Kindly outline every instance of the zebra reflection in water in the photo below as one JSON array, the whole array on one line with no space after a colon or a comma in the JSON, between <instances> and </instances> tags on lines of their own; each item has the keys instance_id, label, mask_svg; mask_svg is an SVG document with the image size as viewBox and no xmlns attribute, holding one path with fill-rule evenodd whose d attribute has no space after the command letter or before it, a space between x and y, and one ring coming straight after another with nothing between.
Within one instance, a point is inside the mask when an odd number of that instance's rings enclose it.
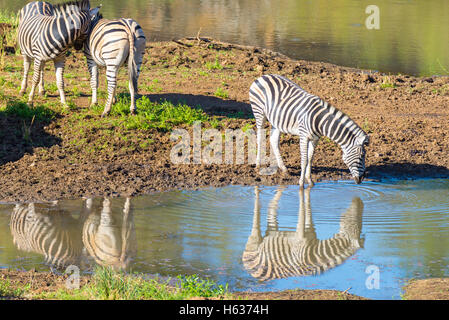
<instances>
[{"instance_id":1,"label":"zebra reflection in water","mask_svg":"<svg viewBox=\"0 0 449 320\"><path fill-rule=\"evenodd\" d=\"M310 200L310 188L299 191L300 206L297 226L295 231L280 231L278 227L277 215L278 203L284 189L280 186L269 205L267 217L267 230L265 236L261 237L260 222L260 215L259 190L256 185L253 223L251 233L248 239L242 258L244 268L255 278L261 281L291 277L318 274L341 264L363 246L364 240L361 236L363 207L363 203L359 197L353 198L351 205L346 212L341 215L339 232L331 238L324 240L317 239L312 219Z\"/></svg>"},{"instance_id":2,"label":"zebra reflection in water","mask_svg":"<svg viewBox=\"0 0 449 320\"><path fill-rule=\"evenodd\" d=\"M27 252L31 252L40 254L44 256L44 263L53 267L60 268L70 265L80 265L82 249L83 248L80 231L81 223L80 219L76 219L68 212L60 208L57 202L51 203L40 203L18 204L14 207L11 217L10 224L10 228L13 238L13 242L17 249Z\"/></svg>"},{"instance_id":3,"label":"zebra reflection in water","mask_svg":"<svg viewBox=\"0 0 449 320\"><path fill-rule=\"evenodd\" d=\"M17 204L13 210L10 222L10 228L15 246L20 250L44 255L44 263L52 268L62 269L70 265L74 265L83 268L90 264L89 255L93 258L96 263L103 266L110 266L115 269L126 269L136 253L136 240L130 200L127 197L121 211L111 207L110 199L99 200L87 199L81 210L75 209L80 212L77 219L70 211L62 206L58 202L44 203Z\"/></svg>"},{"instance_id":4,"label":"zebra reflection in water","mask_svg":"<svg viewBox=\"0 0 449 320\"><path fill-rule=\"evenodd\" d=\"M94 258L96 263L103 266L109 266L116 270L121 269L126 269L131 261L135 257L137 250L137 245L134 222L131 210L130 198L126 198L123 210L123 212L115 211L111 210L111 203L109 199L104 199L101 212L92 210L85 223L82 231L83 237L83 242L89 255ZM89 208L92 204L92 199L88 199L85 205Z\"/></svg>"}]
</instances>

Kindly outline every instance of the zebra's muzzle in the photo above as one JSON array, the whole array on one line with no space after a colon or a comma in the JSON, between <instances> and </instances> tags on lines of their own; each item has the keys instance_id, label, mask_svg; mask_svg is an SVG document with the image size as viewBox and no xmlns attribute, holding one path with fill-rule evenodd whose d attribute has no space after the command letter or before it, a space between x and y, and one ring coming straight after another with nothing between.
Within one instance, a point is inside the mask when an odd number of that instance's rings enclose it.
<instances>
[{"instance_id":1,"label":"zebra's muzzle","mask_svg":"<svg viewBox=\"0 0 449 320\"><path fill-rule=\"evenodd\" d=\"M360 184L364 179L365 178L365 174L364 172L362 176L354 176L353 178L356 184Z\"/></svg>"}]
</instances>

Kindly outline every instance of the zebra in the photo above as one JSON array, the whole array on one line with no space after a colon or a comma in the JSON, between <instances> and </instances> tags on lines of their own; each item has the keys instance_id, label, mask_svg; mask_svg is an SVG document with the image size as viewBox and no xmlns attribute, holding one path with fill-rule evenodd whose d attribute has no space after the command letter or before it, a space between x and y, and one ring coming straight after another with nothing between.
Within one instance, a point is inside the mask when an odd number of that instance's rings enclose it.
<instances>
[{"instance_id":1,"label":"zebra","mask_svg":"<svg viewBox=\"0 0 449 320\"><path fill-rule=\"evenodd\" d=\"M260 217L259 190L256 185L253 222L252 229L242 256L242 261L245 269L255 278L262 281L292 277L313 275L322 273L341 264L364 245L364 240L361 236L362 225L363 203L361 199L357 197L353 198L351 205L346 212L341 215L339 232L331 238L323 240L317 239L316 232L313 224L310 201L310 188L299 190L300 206L296 231L280 231L278 226L277 217L278 202L285 187L279 187L269 206L267 217L267 233L262 237L260 229Z\"/></svg>"},{"instance_id":2,"label":"zebra","mask_svg":"<svg viewBox=\"0 0 449 320\"><path fill-rule=\"evenodd\" d=\"M290 80L279 75L270 74L262 76L255 80L250 87L249 94L249 99L256 122L257 132L257 148L256 167L260 167L263 126L267 118L272 127L270 138L270 144L278 165L282 172L287 172L279 151L279 144L280 132L299 135L300 139L301 165L301 173L298 186L303 187L305 180L312 187L311 168L314 150L318 143L320 137L324 135L340 145L343 152L343 160L347 165L354 180L358 184L362 182L365 176L365 146L369 145L369 137L357 124L341 111L316 96L309 93Z\"/></svg>"},{"instance_id":3,"label":"zebra","mask_svg":"<svg viewBox=\"0 0 449 320\"><path fill-rule=\"evenodd\" d=\"M94 259L96 263L102 266L109 266L115 270L126 269L137 253L137 242L130 198L126 198L123 207L123 213L112 209L110 199L104 198L102 204L102 209L98 210L93 204L93 199L87 199L86 206L89 213L83 226L82 235L83 243L89 255Z\"/></svg>"},{"instance_id":4,"label":"zebra","mask_svg":"<svg viewBox=\"0 0 449 320\"><path fill-rule=\"evenodd\" d=\"M40 204L30 203L28 204L17 204L14 208L10 220L10 230L13 237L13 242L17 249L22 251L38 253L44 256L44 263L58 269L71 265L79 265L81 260L82 251L83 247L81 234L82 220L73 218L71 214L64 210L54 203L49 204L45 203Z\"/></svg>"},{"instance_id":5,"label":"zebra","mask_svg":"<svg viewBox=\"0 0 449 320\"><path fill-rule=\"evenodd\" d=\"M79 41L83 41L87 34L92 17L99 11L99 7L95 8L91 10L89 0L78 0L54 5L44 2L32 2L28 4L20 10L19 15L18 41L24 60L24 76L19 94L24 95L27 88L28 75L32 59L34 59L34 72L31 90L28 100L28 104L32 107L36 87L39 83L39 94L44 95L43 72L46 61L53 60L56 71L56 83L60 94L61 104L66 105L63 76L66 52L70 46L74 45L76 50L80 50Z\"/></svg>"},{"instance_id":6,"label":"zebra","mask_svg":"<svg viewBox=\"0 0 449 320\"><path fill-rule=\"evenodd\" d=\"M118 69L128 60L129 89L131 97L130 113L134 114L136 109L135 102L138 89L138 79L145 49L146 39L142 29L136 21L124 18L113 20L103 19L102 15L98 13L93 20L91 26L88 37L84 43L84 53L86 58L91 79L90 83L92 91L92 97L91 106L97 104L98 74L98 66L106 67L106 74L108 86L108 96L102 116L106 116L110 111L115 99Z\"/></svg>"}]
</instances>

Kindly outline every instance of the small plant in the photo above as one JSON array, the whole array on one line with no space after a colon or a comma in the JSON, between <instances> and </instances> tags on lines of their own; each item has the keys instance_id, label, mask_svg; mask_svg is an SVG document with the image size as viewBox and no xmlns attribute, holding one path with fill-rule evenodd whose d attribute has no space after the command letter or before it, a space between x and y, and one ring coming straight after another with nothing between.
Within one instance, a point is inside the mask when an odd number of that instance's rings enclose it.
<instances>
[{"instance_id":1,"label":"small plant","mask_svg":"<svg viewBox=\"0 0 449 320\"><path fill-rule=\"evenodd\" d=\"M365 118L363 123L362 125L362 129L368 134L372 133L373 131L370 126L367 118Z\"/></svg>"},{"instance_id":2,"label":"small plant","mask_svg":"<svg viewBox=\"0 0 449 320\"><path fill-rule=\"evenodd\" d=\"M205 63L205 67L209 70L222 70L223 68L223 67L218 60L218 57L216 57L214 62L207 62Z\"/></svg>"},{"instance_id":3,"label":"small plant","mask_svg":"<svg viewBox=\"0 0 449 320\"><path fill-rule=\"evenodd\" d=\"M182 294L188 297L210 297L223 296L228 293L228 285L224 286L218 285L214 282L209 280L200 279L197 275L193 275L189 276L178 276L179 281L180 279L180 284L179 284Z\"/></svg>"},{"instance_id":4,"label":"small plant","mask_svg":"<svg viewBox=\"0 0 449 320\"><path fill-rule=\"evenodd\" d=\"M380 83L380 88L384 89L389 88L395 88L397 87L395 83L391 79L389 76L385 76L387 77L384 77L381 84Z\"/></svg>"},{"instance_id":5,"label":"small plant","mask_svg":"<svg viewBox=\"0 0 449 320\"><path fill-rule=\"evenodd\" d=\"M26 142L30 143L32 142L31 137L31 129L34 122L35 116L34 114L33 117L29 126L26 125L25 120L23 120L22 133L23 138Z\"/></svg>"},{"instance_id":6,"label":"small plant","mask_svg":"<svg viewBox=\"0 0 449 320\"><path fill-rule=\"evenodd\" d=\"M218 88L217 89L214 94L216 96L224 99L228 99L229 97L229 93L224 89L220 87Z\"/></svg>"}]
</instances>

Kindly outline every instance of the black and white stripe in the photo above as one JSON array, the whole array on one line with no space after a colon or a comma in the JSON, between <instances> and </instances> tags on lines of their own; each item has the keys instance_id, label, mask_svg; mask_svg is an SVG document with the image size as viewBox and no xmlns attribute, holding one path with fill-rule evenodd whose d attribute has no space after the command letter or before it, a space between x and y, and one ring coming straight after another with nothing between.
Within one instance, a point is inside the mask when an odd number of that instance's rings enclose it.
<instances>
[{"instance_id":1,"label":"black and white stripe","mask_svg":"<svg viewBox=\"0 0 449 320\"><path fill-rule=\"evenodd\" d=\"M91 77L92 99L91 104L95 105L97 101L98 77L98 66L106 67L106 74L108 86L108 96L102 116L107 115L110 111L115 98L117 82L117 76L119 68L128 60L129 89L131 97L131 104L130 109L131 113L135 113L135 105L136 95L138 91L138 79L145 49L146 39L142 29L136 21L122 18L117 20L113 20L103 19L99 13L93 20L88 39L84 42L84 53L86 57L89 70Z\"/></svg>"},{"instance_id":2,"label":"black and white stripe","mask_svg":"<svg viewBox=\"0 0 449 320\"><path fill-rule=\"evenodd\" d=\"M52 267L63 268L69 265L79 265L83 247L81 235L81 228L80 221L75 220L68 212L64 212L57 204L31 204L17 204L12 212L10 223L10 228L14 243L17 249L40 254L44 256L44 262Z\"/></svg>"},{"instance_id":3,"label":"black and white stripe","mask_svg":"<svg viewBox=\"0 0 449 320\"><path fill-rule=\"evenodd\" d=\"M23 95L26 91L28 74L32 60L34 59L34 72L32 86L28 101L32 106L36 86L39 84L39 93L44 94L43 77L43 72L46 61L53 60L56 71L56 81L61 99L61 103L66 104L64 89L63 73L65 62L65 54L69 47L75 44L76 41L84 40L87 35L91 20L91 15L95 15L100 8L90 9L90 4L89 0L76 1L53 5L45 2L33 2L28 4L20 10L19 17L18 42L24 59L24 76L20 92Z\"/></svg>"},{"instance_id":4,"label":"black and white stripe","mask_svg":"<svg viewBox=\"0 0 449 320\"><path fill-rule=\"evenodd\" d=\"M259 189L255 186L255 203L252 229L242 257L244 267L253 277L263 281L267 280L318 274L335 267L341 264L363 246L365 240L361 238L363 203L359 198L354 198L348 210L341 215L339 232L329 239L319 240L316 234L312 219L310 200L310 188L300 190L300 205L297 225L295 231L283 231L279 230L277 219L278 202L281 197L283 189L278 189L269 206L267 217L267 233L262 237L260 227L260 216Z\"/></svg>"},{"instance_id":5,"label":"black and white stripe","mask_svg":"<svg viewBox=\"0 0 449 320\"><path fill-rule=\"evenodd\" d=\"M83 227L82 234L83 242L87 252L94 260L98 264L102 266L108 266L116 270L126 269L134 258L137 252L137 243L134 223L130 198L126 198L123 207L123 211L113 209L109 199L105 198L102 203L101 210L99 205L93 205L93 199L88 199L85 204L89 213Z\"/></svg>"},{"instance_id":6,"label":"black and white stripe","mask_svg":"<svg viewBox=\"0 0 449 320\"><path fill-rule=\"evenodd\" d=\"M321 136L326 136L339 144L343 151L343 159L350 171L356 183L360 183L363 179L365 174L365 147L369 142L369 137L357 124L341 111L314 95L310 94L293 82L279 75L264 75L253 82L250 88L249 98L256 121L258 147L256 165L260 167L261 146L264 122L268 119L272 127L270 142L279 167L283 172L287 171L280 154L279 147L280 132L299 135L300 139L301 159L301 174L299 185L303 187L305 181L313 186L311 175L311 165L315 148Z\"/></svg>"}]
</instances>

